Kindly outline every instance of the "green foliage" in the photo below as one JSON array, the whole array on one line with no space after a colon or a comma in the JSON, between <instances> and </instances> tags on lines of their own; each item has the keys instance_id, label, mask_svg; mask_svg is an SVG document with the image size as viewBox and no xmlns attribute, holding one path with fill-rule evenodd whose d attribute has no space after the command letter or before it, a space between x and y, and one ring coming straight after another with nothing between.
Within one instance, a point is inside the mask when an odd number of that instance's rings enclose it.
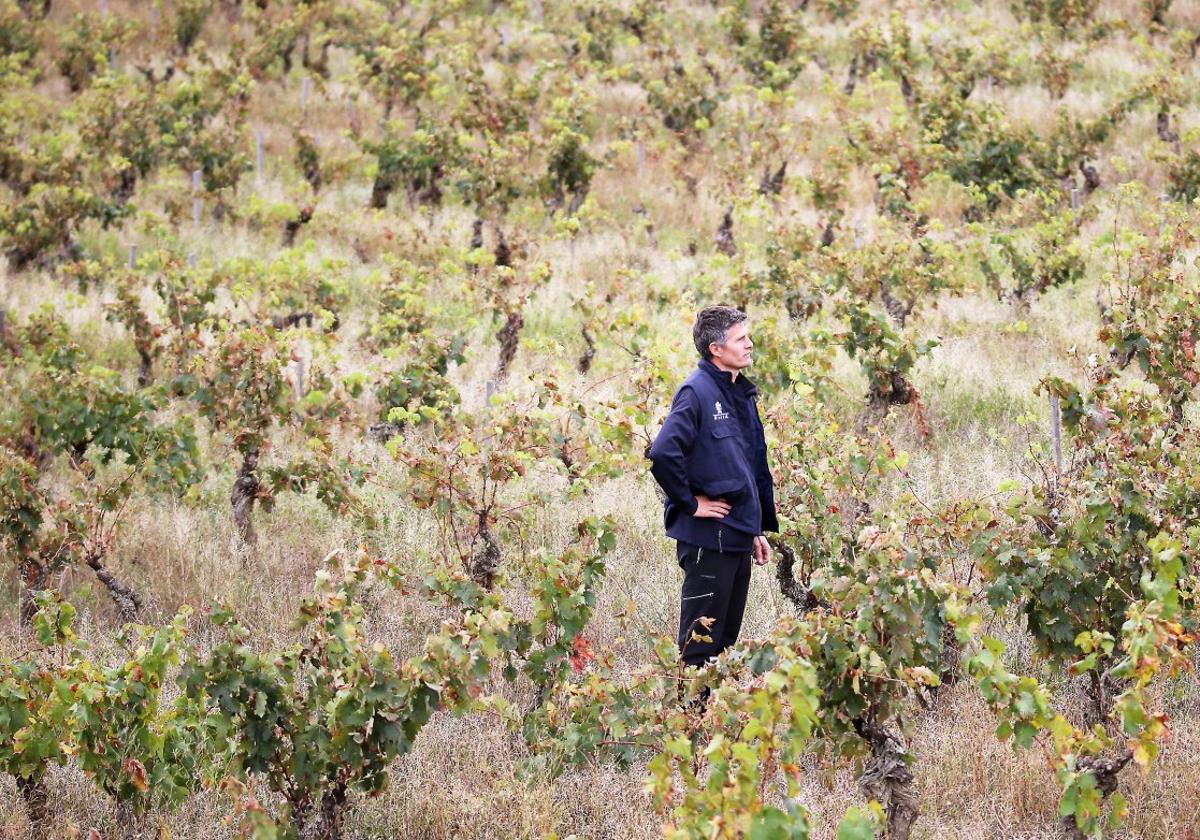
<instances>
[{"instance_id":1,"label":"green foliage","mask_svg":"<svg viewBox=\"0 0 1200 840\"><path fill-rule=\"evenodd\" d=\"M159 704L169 669L178 663L189 611L185 609L166 627L155 629L129 624L119 639L127 657L111 668L92 662L71 629L74 608L49 592L40 595L33 625L40 642L56 654L57 664L50 665L42 653L33 651L17 662L5 662L0 686L0 767L18 779L40 780L50 764L62 764L71 755L85 772L130 815L129 830L140 824L151 807L177 803L195 788L197 767L205 759L197 741L193 715L185 699L165 708Z\"/></svg>"},{"instance_id":2,"label":"green foliage","mask_svg":"<svg viewBox=\"0 0 1200 840\"><path fill-rule=\"evenodd\" d=\"M210 65L193 75L174 84L162 98L157 109L156 125L157 139L163 158L187 173L201 170L203 188L209 193L220 197L223 191L234 189L251 164L242 135L249 90L252 82L248 74L235 68L218 68Z\"/></svg>"},{"instance_id":3,"label":"green foliage","mask_svg":"<svg viewBox=\"0 0 1200 840\"><path fill-rule=\"evenodd\" d=\"M122 324L128 332L141 361L138 380L140 386L145 386L149 384L152 374L152 364L161 351L158 341L164 331L162 327L153 323L142 309L139 292L140 284L136 275L127 274L118 277L115 290L116 298L106 306L108 318Z\"/></svg>"},{"instance_id":4,"label":"green foliage","mask_svg":"<svg viewBox=\"0 0 1200 840\"><path fill-rule=\"evenodd\" d=\"M1017 599L1035 641L1043 653L1065 661L1076 654L1078 636L1085 632L1102 632L1118 638L1151 556L1148 543L1160 534L1170 534L1195 516L1196 497L1188 488L1196 466L1193 448L1164 430L1163 410L1147 397L1121 389L1112 381L1084 394L1059 379L1045 380L1042 387L1062 400L1064 423L1075 439L1074 467L1046 486L1033 486L1026 497L1013 500L1009 514L1030 525L1020 536L1020 544L1007 546L984 562L990 580L989 597L996 607Z\"/></svg>"},{"instance_id":5,"label":"green foliage","mask_svg":"<svg viewBox=\"0 0 1200 840\"><path fill-rule=\"evenodd\" d=\"M1134 184L1122 185L1115 212L1124 213L1123 202L1130 201L1134 206L1132 224L1109 244L1114 268L1105 278L1111 304L1098 337L1108 345L1111 357L1120 368L1136 360L1147 380L1154 384L1167 403L1172 421L1178 423L1200 377L1195 357L1197 327L1195 320L1196 292L1184 282L1182 257L1196 242L1195 233L1177 207L1167 205L1159 212L1136 207L1145 200L1145 191Z\"/></svg>"},{"instance_id":6,"label":"green foliage","mask_svg":"<svg viewBox=\"0 0 1200 840\"><path fill-rule=\"evenodd\" d=\"M511 205L528 191L531 179L523 170L523 163L532 146L532 138L525 132L500 139L485 131L483 135L472 138L470 143L463 146L454 183L455 189L463 201L473 206L480 217L503 217Z\"/></svg>"},{"instance_id":7,"label":"green foliage","mask_svg":"<svg viewBox=\"0 0 1200 840\"><path fill-rule=\"evenodd\" d=\"M859 7L859 0L816 0L812 4L813 8L832 20L838 21L848 19Z\"/></svg>"},{"instance_id":8,"label":"green foliage","mask_svg":"<svg viewBox=\"0 0 1200 840\"><path fill-rule=\"evenodd\" d=\"M746 658L732 667L762 676L745 689L717 689L694 742L679 730L663 741L663 749L647 766L656 800L671 802L676 772L683 789L672 814L672 824L665 836L682 838L709 835L720 826L726 826L732 836L808 838L809 820L806 810L793 803L785 811L765 804L758 792L766 770L778 766L786 772L789 799L794 800L799 773L795 765L818 723L818 684L812 668L792 646L783 641L785 632L778 644L748 649ZM696 762L702 754L706 775L696 773Z\"/></svg>"},{"instance_id":9,"label":"green foliage","mask_svg":"<svg viewBox=\"0 0 1200 840\"><path fill-rule=\"evenodd\" d=\"M1152 680L1183 668L1182 653L1194 639L1195 615L1185 619L1178 607L1192 596L1180 562L1180 535L1189 534L1197 513L1195 445L1188 432L1166 420L1164 399L1122 387L1102 369L1090 391L1083 392L1059 379L1046 379L1041 387L1061 401L1063 422L1073 437L1072 455L1065 471L1043 465L1044 482L1011 499L1006 512L1013 522L978 547L992 605L1020 608L1041 654L1090 679L1092 708L1088 718L1097 724L1089 731L1076 730L1051 708L1048 694L1033 678L1010 675L1000 662L1001 644L985 640L986 649L968 660L967 668L1002 721L996 734L1026 748L1043 735L1052 739L1062 797L1059 814L1074 828L1089 836L1102 830L1106 805L1110 828L1124 819L1125 802L1117 793L1115 776L1130 759L1145 767L1156 754L1164 719L1144 689ZM1116 723L1127 740L1120 747L1104 724Z\"/></svg>"},{"instance_id":10,"label":"green foliage","mask_svg":"<svg viewBox=\"0 0 1200 840\"><path fill-rule=\"evenodd\" d=\"M380 350L389 361L389 366L376 386L375 394L380 407L380 420L386 420L393 409L402 409L406 418L418 423L437 421L449 415L461 400L457 390L446 378L452 364L462 364L466 357L466 339L459 333L443 334L438 328L450 315L449 306L431 301L429 289L433 278L428 273L405 259L394 263L378 289L378 315L370 330L370 348Z\"/></svg>"},{"instance_id":11,"label":"green foliage","mask_svg":"<svg viewBox=\"0 0 1200 840\"><path fill-rule=\"evenodd\" d=\"M65 77L72 92L79 92L92 83L95 76L108 69L109 51L119 48L133 33L129 23L117 16L105 16L100 19L84 14L77 14L72 17L70 28L64 33L57 62L58 71Z\"/></svg>"},{"instance_id":12,"label":"green foliage","mask_svg":"<svg viewBox=\"0 0 1200 840\"><path fill-rule=\"evenodd\" d=\"M749 5L745 0L735 0L721 10L721 24L738 48L740 60L757 85L766 86L778 91L785 89L804 68L804 55L811 47L809 37L798 12L779 0L772 0L762 9L757 31L753 33L750 26L752 17Z\"/></svg>"},{"instance_id":13,"label":"green foliage","mask_svg":"<svg viewBox=\"0 0 1200 840\"><path fill-rule=\"evenodd\" d=\"M132 195L137 178L146 178L163 159L161 125L163 107L149 88L126 76L108 75L98 79L74 101L71 118L80 131L80 138L95 155L94 165L108 193L116 199L128 200Z\"/></svg>"},{"instance_id":14,"label":"green foliage","mask_svg":"<svg viewBox=\"0 0 1200 840\"><path fill-rule=\"evenodd\" d=\"M158 314L169 329L166 334L166 351L173 357L176 375L181 378L173 385L176 391L187 390L190 382L187 372L193 358L204 346L208 323L211 316L210 307L216 299L222 280L221 276L211 269L191 267L178 256L160 253L155 257L157 264L153 266L153 289L162 303ZM137 323L137 314L128 313L126 324Z\"/></svg>"},{"instance_id":15,"label":"green foliage","mask_svg":"<svg viewBox=\"0 0 1200 840\"><path fill-rule=\"evenodd\" d=\"M1195 350L1198 329L1194 315L1200 302L1195 292L1187 291L1164 301L1155 301L1140 310L1130 307L1117 310L1120 318L1102 330L1101 337L1105 338L1118 360L1136 360L1146 378L1156 386L1169 403L1171 419L1175 422L1182 422L1184 406L1191 399L1200 376Z\"/></svg>"},{"instance_id":16,"label":"green foliage","mask_svg":"<svg viewBox=\"0 0 1200 840\"><path fill-rule=\"evenodd\" d=\"M18 3L13 0L5 0L0 6L0 54L13 57L20 65L28 65L32 63L40 51L38 26L26 16Z\"/></svg>"},{"instance_id":17,"label":"green foliage","mask_svg":"<svg viewBox=\"0 0 1200 840\"><path fill-rule=\"evenodd\" d=\"M1032 140L1023 130L1006 125L995 111L948 105L947 101L942 100L943 109L933 118L943 124L970 126L969 132L959 129L945 132L939 140L951 154L947 170L950 175L961 183L980 191L989 210L994 210L1005 196L1012 197L1020 190L1034 189L1041 184L1041 176L1031 165Z\"/></svg>"},{"instance_id":18,"label":"green foliage","mask_svg":"<svg viewBox=\"0 0 1200 840\"><path fill-rule=\"evenodd\" d=\"M3 503L4 518L0 521L5 548L19 554L27 552L35 545L38 531L44 519L43 508L45 503L37 488L37 466L6 446L0 449L0 499Z\"/></svg>"},{"instance_id":19,"label":"green foliage","mask_svg":"<svg viewBox=\"0 0 1200 840\"><path fill-rule=\"evenodd\" d=\"M564 124L552 137L547 163L547 172L543 179L542 189L557 205L561 205L569 192L575 196L577 201L587 194L598 163L586 150L586 136Z\"/></svg>"},{"instance_id":20,"label":"green foliage","mask_svg":"<svg viewBox=\"0 0 1200 840\"><path fill-rule=\"evenodd\" d=\"M309 453L293 459L284 465L272 466L264 470L264 488L267 494L262 500L264 507L269 510L275 496L284 491L302 494L312 489L317 499L335 516L354 517L369 525L372 519L355 492L355 485L360 484L364 478L364 472L350 463L337 463L323 453Z\"/></svg>"},{"instance_id":21,"label":"green foliage","mask_svg":"<svg viewBox=\"0 0 1200 840\"><path fill-rule=\"evenodd\" d=\"M79 656L67 669L66 678L75 684L72 714L78 728L73 751L80 766L102 790L131 809L137 818L144 817L151 807L180 803L197 785L197 770L205 760L193 713L185 697L164 709L160 701L171 667L178 664L190 609L185 607L168 626L156 628L128 624L118 639L128 658L111 668L102 668Z\"/></svg>"},{"instance_id":22,"label":"green foliage","mask_svg":"<svg viewBox=\"0 0 1200 840\"><path fill-rule=\"evenodd\" d=\"M836 840L874 840L882 834L885 829L885 822L882 810L877 803L871 803L869 807L864 808L852 807L847 810L847 814L839 824L837 829Z\"/></svg>"},{"instance_id":23,"label":"green foliage","mask_svg":"<svg viewBox=\"0 0 1200 840\"><path fill-rule=\"evenodd\" d=\"M76 723L70 713L71 695L70 684L49 667L41 667L34 657L26 657L16 662L3 661L0 678L0 765L6 773L18 779L41 779L51 764L65 765L71 750L71 738Z\"/></svg>"},{"instance_id":24,"label":"green foliage","mask_svg":"<svg viewBox=\"0 0 1200 840\"><path fill-rule=\"evenodd\" d=\"M101 565L129 499L137 490L182 492L199 478L199 450L190 418L182 417L166 423L157 416L163 400L157 392L126 388L117 372L85 362L62 322L48 311L24 325L23 365L4 379L0 394L6 407L0 411L0 487L7 504L0 516L0 541L22 577L21 617L28 622L34 613L32 597L47 586L50 573L81 561L95 570L112 593L123 616L132 618L138 603L137 595L114 579ZM66 476L53 480L44 475L60 455L71 468Z\"/></svg>"},{"instance_id":25,"label":"green foliage","mask_svg":"<svg viewBox=\"0 0 1200 840\"><path fill-rule=\"evenodd\" d=\"M26 349L29 362L9 387L20 387L25 397L0 413L0 435L10 446L30 448L47 456L66 454L76 468L86 471L108 464L121 455L126 463L160 486L180 488L190 482L197 457L195 436L185 418L168 424L157 421L156 412L163 407L162 396L153 391L132 389L125 385L117 371L85 363L61 322L50 316L40 323L35 320L28 325L26 334L32 339ZM83 462L85 455L92 457L92 464ZM106 503L115 506L115 497Z\"/></svg>"},{"instance_id":26,"label":"green foliage","mask_svg":"<svg viewBox=\"0 0 1200 840\"><path fill-rule=\"evenodd\" d=\"M412 106L426 93L431 76L438 62L436 58L426 55L421 35L412 28L394 25L388 22L382 22L373 28L364 32L362 36L353 38L355 52L360 56L363 65L361 73L365 79L366 87L382 98L385 104L385 113L389 114L397 102Z\"/></svg>"},{"instance_id":27,"label":"green foliage","mask_svg":"<svg viewBox=\"0 0 1200 840\"><path fill-rule=\"evenodd\" d=\"M1176 159L1171 165L1168 172L1168 179L1169 183L1168 194L1174 199L1185 201L1190 204L1200 195L1200 152L1194 149L1189 149L1186 153Z\"/></svg>"},{"instance_id":28,"label":"green foliage","mask_svg":"<svg viewBox=\"0 0 1200 840\"><path fill-rule=\"evenodd\" d=\"M258 319L264 322L278 321L291 314L309 312L337 327L339 313L344 311L349 301L350 293L346 280L347 266L344 260L328 256L316 258L314 246L309 242L302 246L278 251L269 259L237 258L220 263L219 270L235 299L246 302L259 312Z\"/></svg>"},{"instance_id":29,"label":"green foliage","mask_svg":"<svg viewBox=\"0 0 1200 840\"><path fill-rule=\"evenodd\" d=\"M74 236L85 221L93 218L110 222L120 216L120 209L98 196L87 187L65 183L48 183L40 182L33 185L28 194L17 201L0 207L0 245L12 266L18 270L27 266L39 258L58 259L69 253L74 243Z\"/></svg>"},{"instance_id":30,"label":"green foliage","mask_svg":"<svg viewBox=\"0 0 1200 840\"><path fill-rule=\"evenodd\" d=\"M1040 192L1031 199L1033 208L1020 226L1021 236L1007 232L993 234L992 241L1011 270L1013 287L1005 289L999 276L987 261L983 262L983 270L999 296L1008 296L1020 302L1027 302L1031 297L1048 289L1080 280L1085 274L1085 258L1078 241L1079 221L1074 211L1058 209L1055 197Z\"/></svg>"},{"instance_id":31,"label":"green foliage","mask_svg":"<svg viewBox=\"0 0 1200 840\"><path fill-rule=\"evenodd\" d=\"M430 304L430 286L433 279L429 272L407 260L399 259L392 264L386 277L381 279L377 293L378 313L368 332L372 349L385 350L394 347L403 347L410 339L427 336L433 326L433 313L437 309Z\"/></svg>"},{"instance_id":32,"label":"green foliage","mask_svg":"<svg viewBox=\"0 0 1200 840\"><path fill-rule=\"evenodd\" d=\"M411 206L415 202L438 204L441 198L441 180L458 162L460 153L457 140L445 127L431 122L423 122L407 135L401 134L401 126L391 122L383 139L379 141L362 140L360 144L366 153L376 156L377 164L371 206L380 209L386 206L387 197L395 188L404 187Z\"/></svg>"},{"instance_id":33,"label":"green foliage","mask_svg":"<svg viewBox=\"0 0 1200 840\"><path fill-rule=\"evenodd\" d=\"M228 435L235 449L243 455L260 452L266 444L271 426L287 417L287 392L282 378L280 354L274 331L256 327L237 328L227 327L219 336L219 344L212 354L196 361L197 383L192 397L197 404L200 414Z\"/></svg>"},{"instance_id":34,"label":"green foliage","mask_svg":"<svg viewBox=\"0 0 1200 840\"><path fill-rule=\"evenodd\" d=\"M919 228L910 232L889 223L877 231L873 241L864 247L828 247L813 255L811 260L824 274L824 285L831 291L847 289L859 300L868 301L878 297L893 321L902 327L920 306L935 301L939 292L948 291L956 293L962 292L962 281L953 251Z\"/></svg>"},{"instance_id":35,"label":"green foliage","mask_svg":"<svg viewBox=\"0 0 1200 840\"><path fill-rule=\"evenodd\" d=\"M393 758L408 751L423 726L437 709L466 710L488 670L488 657L499 652L499 642L511 625L512 615L494 607L482 612L467 612L460 621L427 638L422 654L397 663L384 646L367 640L365 611L359 601L382 563L363 554L349 562L339 580L323 570L318 576L315 595L301 605L299 623L305 634L305 642L276 652L258 653L249 646L249 634L228 611L216 609L213 620L225 628L229 638L206 656L186 662L181 677L187 696L208 709L204 724L209 737L228 746L229 770L242 778L258 773L288 803L284 816L299 831L311 823L336 832L349 791L378 792L384 787Z\"/></svg>"},{"instance_id":36,"label":"green foliage","mask_svg":"<svg viewBox=\"0 0 1200 840\"><path fill-rule=\"evenodd\" d=\"M387 420L395 409L402 409L404 417L418 423L435 422L448 416L461 401L457 389L445 378L451 364L461 364L465 360L463 339L459 337L433 337L423 334L410 340L408 348L408 360L387 373L376 388L375 394L380 406L380 419Z\"/></svg>"},{"instance_id":37,"label":"green foliage","mask_svg":"<svg viewBox=\"0 0 1200 840\"><path fill-rule=\"evenodd\" d=\"M1080 28L1092 23L1099 0L1021 0L1011 4L1014 12L1025 17L1034 22L1046 21L1063 30Z\"/></svg>"},{"instance_id":38,"label":"green foliage","mask_svg":"<svg viewBox=\"0 0 1200 840\"><path fill-rule=\"evenodd\" d=\"M205 705L204 731L216 749L228 757L230 771L246 779L250 773L263 775L267 785L287 801L286 817L298 831L311 823L329 828L339 825L349 791L376 792L384 789L393 758L410 750L422 727L439 708L461 712L471 707L490 669L490 661L507 650L527 657L527 672L541 680L551 680L564 663L595 602L595 587L604 569L600 557L612 547L612 535L604 524L586 521L579 530L585 545L598 545L600 553L570 551L542 572L542 585L533 589L537 606L532 622L523 623L470 582L443 576L431 578L432 590L449 595L464 606L462 616L426 639L424 652L398 663L381 643L368 643L366 614L360 601L380 575L395 575L384 563L361 554L346 565L340 578L318 571L316 593L300 607L300 627L305 633L305 642L276 652L258 653L248 645L248 633L229 612L216 608L213 619L227 631L228 639L205 656L185 662L181 677L188 698Z\"/></svg>"},{"instance_id":39,"label":"green foliage","mask_svg":"<svg viewBox=\"0 0 1200 840\"><path fill-rule=\"evenodd\" d=\"M936 339L917 341L913 337L898 333L882 318L873 313L867 305L858 301L846 301L838 304L839 314L847 320L848 328L843 336L842 345L849 355L858 361L868 380L868 399L872 405L909 404L918 400L917 393L906 377L918 360L938 345Z\"/></svg>"},{"instance_id":40,"label":"green foliage","mask_svg":"<svg viewBox=\"0 0 1200 840\"><path fill-rule=\"evenodd\" d=\"M187 54L200 35L213 9L213 0L182 0L176 4L174 27L174 32L176 41L180 52Z\"/></svg>"},{"instance_id":41,"label":"green foliage","mask_svg":"<svg viewBox=\"0 0 1200 840\"><path fill-rule=\"evenodd\" d=\"M659 113L665 127L684 142L688 142L703 134L712 124L719 102L706 69L694 64L678 64L664 69L660 77L652 79L646 87L649 104Z\"/></svg>"}]
</instances>

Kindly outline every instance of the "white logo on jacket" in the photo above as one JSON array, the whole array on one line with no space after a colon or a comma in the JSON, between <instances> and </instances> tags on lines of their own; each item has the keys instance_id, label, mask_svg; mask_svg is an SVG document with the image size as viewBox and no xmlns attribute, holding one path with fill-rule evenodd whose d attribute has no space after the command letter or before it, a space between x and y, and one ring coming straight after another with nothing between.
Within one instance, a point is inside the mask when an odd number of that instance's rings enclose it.
<instances>
[{"instance_id":1,"label":"white logo on jacket","mask_svg":"<svg viewBox=\"0 0 1200 840\"><path fill-rule=\"evenodd\" d=\"M712 415L714 420L721 420L728 419L730 415L728 412L724 411L720 401L716 401L714 407L716 412Z\"/></svg>"}]
</instances>

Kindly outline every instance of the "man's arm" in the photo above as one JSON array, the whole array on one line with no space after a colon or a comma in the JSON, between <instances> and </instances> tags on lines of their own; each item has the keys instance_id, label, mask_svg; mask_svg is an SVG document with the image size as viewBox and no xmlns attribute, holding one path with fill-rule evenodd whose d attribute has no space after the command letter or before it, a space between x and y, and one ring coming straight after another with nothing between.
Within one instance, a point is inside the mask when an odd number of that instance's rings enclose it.
<instances>
[{"instance_id":1,"label":"man's arm","mask_svg":"<svg viewBox=\"0 0 1200 840\"><path fill-rule=\"evenodd\" d=\"M651 446L648 456L652 463L651 472L669 500L677 506L685 515L695 515L699 502L690 489L685 467L685 459L693 445L699 428L700 418L698 401L690 387L684 387L677 392L662 429Z\"/></svg>"},{"instance_id":2,"label":"man's arm","mask_svg":"<svg viewBox=\"0 0 1200 840\"><path fill-rule=\"evenodd\" d=\"M779 526L773 488L773 481L768 462L768 453L765 436L765 429L758 415L756 403L755 408L755 420L762 438L762 446L755 469L755 476L761 508L761 527L764 532L778 532ZM763 545L767 546L764 539Z\"/></svg>"}]
</instances>

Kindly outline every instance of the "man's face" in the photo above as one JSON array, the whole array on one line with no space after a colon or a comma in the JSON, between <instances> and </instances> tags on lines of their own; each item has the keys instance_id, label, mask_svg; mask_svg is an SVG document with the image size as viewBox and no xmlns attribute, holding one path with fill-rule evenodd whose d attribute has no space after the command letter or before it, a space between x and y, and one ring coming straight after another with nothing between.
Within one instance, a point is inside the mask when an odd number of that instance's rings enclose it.
<instances>
[{"instance_id":1,"label":"man's face","mask_svg":"<svg viewBox=\"0 0 1200 840\"><path fill-rule=\"evenodd\" d=\"M712 362L720 369L728 371L740 371L751 365L753 344L749 336L748 321L743 321L732 326L727 330L724 343L720 344L713 343L708 346L712 357Z\"/></svg>"}]
</instances>

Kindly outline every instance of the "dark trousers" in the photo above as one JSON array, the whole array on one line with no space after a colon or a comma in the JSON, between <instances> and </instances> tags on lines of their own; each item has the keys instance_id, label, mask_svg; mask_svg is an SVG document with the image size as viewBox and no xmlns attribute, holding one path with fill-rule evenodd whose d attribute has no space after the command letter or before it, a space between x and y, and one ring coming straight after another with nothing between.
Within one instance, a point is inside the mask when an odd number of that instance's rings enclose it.
<instances>
[{"instance_id":1,"label":"dark trousers","mask_svg":"<svg viewBox=\"0 0 1200 840\"><path fill-rule=\"evenodd\" d=\"M736 642L742 622L751 575L751 552L720 552L679 541L677 545L677 559L684 572L678 641L682 660L689 665L700 665ZM694 635L711 637L711 641L700 641ZM713 619L708 627L707 619Z\"/></svg>"}]
</instances>

